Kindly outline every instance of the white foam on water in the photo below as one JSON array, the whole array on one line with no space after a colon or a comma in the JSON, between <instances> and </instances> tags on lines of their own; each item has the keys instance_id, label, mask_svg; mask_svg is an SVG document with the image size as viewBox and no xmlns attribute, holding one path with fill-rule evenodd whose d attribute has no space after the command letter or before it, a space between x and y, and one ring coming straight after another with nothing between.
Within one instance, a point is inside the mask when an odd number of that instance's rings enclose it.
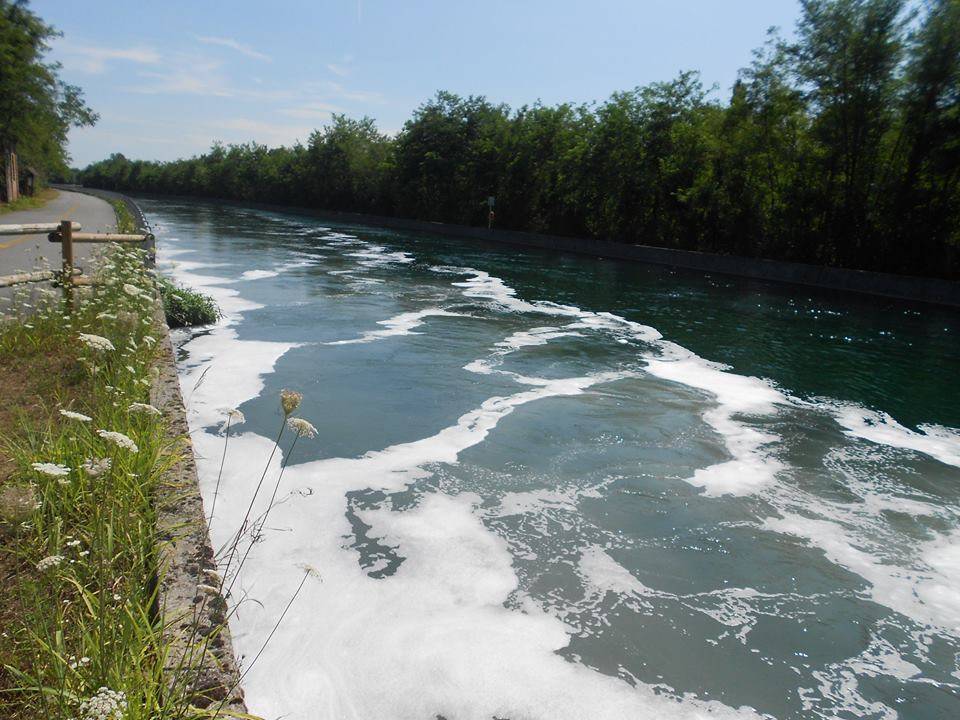
<instances>
[{"instance_id":1,"label":"white foam on water","mask_svg":"<svg viewBox=\"0 0 960 720\"><path fill-rule=\"evenodd\" d=\"M370 243L364 243L363 249L355 252L344 253L345 256L359 258L359 264L365 267L373 268L389 266L393 264L408 264L413 262L414 258L409 253L401 251L396 251L392 252L383 246Z\"/></svg>"},{"instance_id":2,"label":"white foam on water","mask_svg":"<svg viewBox=\"0 0 960 720\"><path fill-rule=\"evenodd\" d=\"M384 326L384 330L367 331L357 338L345 340L332 341L324 344L333 345L364 344L391 337L415 334L414 329L421 326L427 317L463 317L462 314L448 311L441 308L428 308L418 311L402 313L386 320L378 321L378 325Z\"/></svg>"},{"instance_id":3,"label":"white foam on water","mask_svg":"<svg viewBox=\"0 0 960 720\"><path fill-rule=\"evenodd\" d=\"M646 355L647 372L660 378L706 391L716 398L717 407L704 411L703 419L721 436L732 459L696 471L687 481L711 496L752 494L771 482L785 466L768 452L768 447L781 439L772 433L761 431L735 418L739 415L770 415L776 412L777 405L787 405L791 401L768 381L729 372L730 368L704 359L677 344L662 340L662 335L656 329L607 312L596 313L571 306L541 301L531 302L518 298L516 291L501 279L476 269L439 266L431 269L439 273L472 275L468 280L452 283L467 297L487 299L507 311L573 317L577 320L561 328L547 327L517 332L499 343L492 357L474 361L465 366L466 370L479 373L501 372L527 384L534 384L535 380L496 370L503 356L524 347L541 344L560 337L581 335L580 330L590 330L608 333L621 342L636 340L653 345L660 351L659 355Z\"/></svg>"},{"instance_id":4,"label":"white foam on water","mask_svg":"<svg viewBox=\"0 0 960 720\"><path fill-rule=\"evenodd\" d=\"M595 611L608 593L614 596L614 606L624 605L635 612L653 613L652 601L657 600L680 605L709 617L724 628L740 628L735 637L745 645L747 635L756 624L758 615L773 615L778 612L780 603L792 597L779 594L762 593L751 587L730 587L704 592L681 594L654 589L641 582L626 568L614 560L607 550L597 545L589 545L582 550L576 569L583 583L588 605ZM580 608L566 608L565 613L578 612ZM596 612L598 617L603 618L603 612Z\"/></svg>"},{"instance_id":5,"label":"white foam on water","mask_svg":"<svg viewBox=\"0 0 960 720\"><path fill-rule=\"evenodd\" d=\"M516 332L496 344L491 355L486 358L480 358L464 366L465 370L480 374L489 374L498 373L518 377L514 374L496 369L502 362L504 357L522 348L546 345L549 341L561 338L582 336L582 334L575 331L546 326Z\"/></svg>"},{"instance_id":6,"label":"white foam on water","mask_svg":"<svg viewBox=\"0 0 960 720\"><path fill-rule=\"evenodd\" d=\"M268 270L256 269L246 271L241 274L240 280L253 280L274 277L278 276L280 273L275 270Z\"/></svg>"},{"instance_id":7,"label":"white foam on water","mask_svg":"<svg viewBox=\"0 0 960 720\"><path fill-rule=\"evenodd\" d=\"M571 511L575 510L580 492L572 489L566 491L554 490L544 488L530 491L518 492L507 492L500 498L500 506L495 515L502 517L530 513L540 513L550 509L564 508Z\"/></svg>"},{"instance_id":8,"label":"white foam on water","mask_svg":"<svg viewBox=\"0 0 960 720\"><path fill-rule=\"evenodd\" d=\"M430 474L431 463L455 463L461 451L482 441L501 419L523 404L551 397L582 394L594 385L638 374L617 372L556 380L509 375L530 388L511 396L491 398L436 435L353 458L335 458L290 467L263 542L254 547L232 602L247 592L252 599L231 624L241 654L254 656L302 577L300 561L320 567L324 583L308 582L276 636L245 681L252 710L271 716L334 718L424 718L440 713L450 718L522 718L729 717L752 715L689 698L665 700L644 684L636 688L558 656L569 641L569 626L527 601L523 613L503 606L517 585L508 545L479 521L476 496L427 494L414 509L397 512L381 508L356 513L371 527L367 534L392 548L404 560L395 574L377 580L369 576L385 562L362 569L356 552L343 544L354 532L345 516L350 490L397 491ZM493 372L503 355L565 337L602 332L617 342L652 343L658 354L641 351L648 374L708 393L716 404L703 411L703 418L721 437L732 459L697 471L688 481L711 495L759 493L781 513L763 524L764 529L799 537L869 583L871 599L923 624L960 636L960 531L932 536L904 560L902 548L885 548L862 533L853 512L809 494L780 498L786 486L777 479L784 466L770 451L778 436L748 425L748 418L768 417L797 402L763 379L741 376L662 339L656 330L609 313L593 313L566 305L522 300L500 279L472 268L441 268L434 271L471 276L456 285L466 297L490 301L498 310L570 318L568 325L520 330L496 344L490 357L466 366L476 372ZM741 627L741 642L769 596L745 587L679 596L646 587L598 545L584 549L576 569L594 606L608 593L646 612L654 601L672 600L711 617L722 626ZM198 379L204 362L224 354L244 357L246 368L212 369L188 399L194 429L217 423L223 396L248 399L262 391L262 377L293 344L240 342L228 327L217 327L209 344L190 345L191 361L183 378ZM929 425L914 433L887 417L847 405L842 411L825 408L853 437L958 464L957 431ZM233 438L212 533L216 544L230 538L226 517L239 521L249 500L246 476L268 455L271 441L249 433ZM856 691L856 677L873 672L907 677L912 664L874 655L842 663L843 683L824 680L822 695L841 706L885 713L887 706L868 703ZM504 495L496 515L504 516L576 507L576 494L544 490ZM180 262L180 273L188 283L218 294L232 314L256 307L222 285L231 281L192 273L204 265ZM863 508L872 511L897 510L914 516L939 514L931 503L880 492L863 492ZM223 437L201 431L195 435L204 496L209 501ZM431 314L429 309L380 321L384 328L338 344L366 342L409 333ZM365 266L412 262L414 258L344 236L329 243L364 247L354 255ZM278 676L277 667L296 669Z\"/></svg>"},{"instance_id":9,"label":"white foam on water","mask_svg":"<svg viewBox=\"0 0 960 720\"><path fill-rule=\"evenodd\" d=\"M600 596L609 592L622 596L627 595L635 595L639 597L649 596L654 597L659 594L639 581L625 568L614 560L604 549L595 545L590 545L583 550L577 568L578 572L583 579L588 593L593 596Z\"/></svg>"},{"instance_id":10,"label":"white foam on water","mask_svg":"<svg viewBox=\"0 0 960 720\"><path fill-rule=\"evenodd\" d=\"M882 720L894 720L900 716L894 709L883 703L867 699L860 691L859 678L872 678L883 676L894 678L902 682L930 682L921 676L921 669L903 658L896 648L885 640L874 634L867 648L859 655L842 662L829 664L823 670L813 671L812 676L819 683L815 693L810 687L798 689L805 711L824 718L836 717L836 708L841 708L856 717L867 717Z\"/></svg>"},{"instance_id":11,"label":"white foam on water","mask_svg":"<svg viewBox=\"0 0 960 720\"><path fill-rule=\"evenodd\" d=\"M478 496L428 493L415 508L398 512L384 508L356 512L369 529L366 535L391 548L404 560L394 574L375 580L343 540L354 533L345 516L347 492L365 489L398 490L430 473L424 466L433 462L455 462L460 451L482 441L501 419L523 404L555 395L578 394L612 376L559 380L550 390L538 389L489 400L434 436L354 458L332 458L289 467L285 485L294 489L272 513L265 538L255 546L241 577L242 593L257 601L244 604L233 635L240 654L251 658L259 649L302 578L301 562L320 568L324 582L309 581L244 683L251 711L267 717L411 720L437 716L487 720L493 716L541 720L758 717L750 709L734 710L720 704L662 694L645 685L635 687L558 656L570 640L564 623L529 606L523 613L503 606L518 584L507 542L487 529L477 515ZM267 444L260 442L229 461L238 467L257 467L253 455L267 451ZM246 499L234 494L221 500L234 514L242 513Z\"/></svg>"},{"instance_id":12,"label":"white foam on water","mask_svg":"<svg viewBox=\"0 0 960 720\"><path fill-rule=\"evenodd\" d=\"M694 475L686 481L704 489L704 493L709 496L752 494L775 479L777 473L785 467L783 463L769 455L766 448L779 440L779 436L753 428L735 417L769 415L776 412L778 405L787 405L791 401L768 381L729 372L729 367L708 361L672 342L662 342L660 346L664 351L663 359L648 357L646 369L652 375L710 393L716 400L717 406L704 412L702 417L723 439L727 449L732 456L731 460L696 470Z\"/></svg>"},{"instance_id":13,"label":"white foam on water","mask_svg":"<svg viewBox=\"0 0 960 720\"><path fill-rule=\"evenodd\" d=\"M495 715L531 719L756 717L751 710L733 711L719 704L662 696L646 685L636 688L556 655L570 641L564 624L546 614L507 610L503 603L518 584L505 542L485 528L474 510L474 496L427 495L416 509L398 513L384 510L363 512L362 519L372 527L367 536L383 538L405 559L397 573L382 580L371 579L340 539L352 531L344 518L347 491L368 488L398 490L429 472L422 467L433 462L455 463L461 451L482 441L501 419L521 405L550 397L581 394L594 385L627 377L623 372L550 381L511 396L491 398L432 437L366 454L361 458L336 458L289 467L287 485L294 488L271 513L264 541L255 546L231 599L252 598L231 621L238 652L249 660L259 649L302 578L301 561L322 568L323 583L309 581L244 683L253 712L297 718L422 718L442 714L451 718L488 718ZM204 382L189 396L191 424L198 430L210 422L213 404L260 392L253 384L285 350L281 345L240 341L221 327L204 346L199 337L188 344L195 368L184 376L186 383L209 366ZM242 517L257 467L269 453L271 441L246 432L232 438L212 534L216 545L227 543L233 532L227 520ZM210 500L222 439L202 430L194 434L204 494ZM242 357L251 377L239 385L233 371L214 375L208 360L226 355ZM266 511L264 494L253 513ZM269 475L278 472L279 457L274 459Z\"/></svg>"},{"instance_id":14,"label":"white foam on water","mask_svg":"<svg viewBox=\"0 0 960 720\"><path fill-rule=\"evenodd\" d=\"M886 413L869 410L855 405L828 402L822 404L831 410L838 423L845 429L846 434L878 444L923 453L945 464L960 468L960 430L947 428L936 425L920 425L920 432L908 429L896 421Z\"/></svg>"},{"instance_id":15,"label":"white foam on water","mask_svg":"<svg viewBox=\"0 0 960 720\"><path fill-rule=\"evenodd\" d=\"M917 622L960 638L960 531L956 530L947 535L937 535L927 542L915 544L911 558L901 557L909 551L903 547L883 547L876 539L871 543L858 529L858 525L851 525L835 520L817 519L782 511L782 517L768 519L762 524L765 529L801 538L822 551L830 561L857 574L869 584L868 594L873 601ZM820 513L828 512L826 504L819 504ZM884 558L891 551L894 557Z\"/></svg>"}]
</instances>

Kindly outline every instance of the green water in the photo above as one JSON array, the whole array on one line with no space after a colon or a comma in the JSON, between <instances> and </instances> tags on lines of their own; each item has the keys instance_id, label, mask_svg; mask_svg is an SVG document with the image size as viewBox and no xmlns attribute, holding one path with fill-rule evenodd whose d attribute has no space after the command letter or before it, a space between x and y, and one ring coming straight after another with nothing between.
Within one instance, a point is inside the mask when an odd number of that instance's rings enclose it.
<instances>
[{"instance_id":1,"label":"green water","mask_svg":"<svg viewBox=\"0 0 960 720\"><path fill-rule=\"evenodd\" d=\"M242 516L280 418L276 395L285 386L304 392L303 414L317 426L318 438L297 442L268 531L259 539L239 580L250 600L231 622L240 654L255 655L297 583L297 562L311 563L325 578L298 599L244 683L253 712L303 718L682 717L744 706L774 717L946 718L960 715L960 394L960 315L948 310L661 268L323 222L316 219L198 203L146 200L142 207L157 230L161 268L218 296L228 317L224 325L179 336L182 383L195 434L205 499L211 501L223 439L216 429L223 406L238 405L248 419L231 452L211 534L225 540Z\"/></svg>"}]
</instances>

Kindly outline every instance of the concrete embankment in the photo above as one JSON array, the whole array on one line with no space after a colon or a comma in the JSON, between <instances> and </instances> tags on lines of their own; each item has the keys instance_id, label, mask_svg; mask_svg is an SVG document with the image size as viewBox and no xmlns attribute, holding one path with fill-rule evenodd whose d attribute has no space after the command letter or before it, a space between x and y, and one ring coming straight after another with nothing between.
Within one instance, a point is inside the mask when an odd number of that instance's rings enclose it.
<instances>
[{"instance_id":1,"label":"concrete embankment","mask_svg":"<svg viewBox=\"0 0 960 720\"><path fill-rule=\"evenodd\" d=\"M227 606L223 597L209 591L218 585L214 552L211 545L200 493L195 459L179 383L173 346L162 309L158 307L155 321L161 333L156 367L158 371L150 390L150 401L165 416L167 438L177 454L177 461L166 470L159 483L155 498L159 566L157 612L164 628L169 651L164 666L168 686L182 682L183 668L192 664L198 670L190 672L188 679L193 704L204 708L222 703L225 716L246 713L244 700L227 620ZM104 199L120 200L127 204L140 232L149 231L144 215L135 202L126 196L112 193Z\"/></svg>"},{"instance_id":2,"label":"concrete embankment","mask_svg":"<svg viewBox=\"0 0 960 720\"><path fill-rule=\"evenodd\" d=\"M178 461L167 470L158 487L156 501L160 569L158 608L166 633L169 650L164 669L168 676L168 685L173 685L181 668L192 663L200 669L190 676L194 704L202 707L224 701L224 710L235 714L246 712L227 620L227 606L223 597L209 591L219 584L214 554L210 541L199 486L195 459L179 383L173 347L161 310L157 322L164 330L157 362L159 373L151 387L151 403L162 412L167 422L168 439L179 449Z\"/></svg>"},{"instance_id":3,"label":"concrete embankment","mask_svg":"<svg viewBox=\"0 0 960 720\"><path fill-rule=\"evenodd\" d=\"M909 301L960 307L960 283L948 280L844 269L840 268L622 243L606 240L539 234L507 230L501 230L392 217L322 210L295 206L205 198L148 195L148 197L185 199L302 215L340 222L473 239L560 252L580 254L666 266L707 273L715 273L775 283L783 283L833 291L850 292Z\"/></svg>"},{"instance_id":4,"label":"concrete embankment","mask_svg":"<svg viewBox=\"0 0 960 720\"><path fill-rule=\"evenodd\" d=\"M716 273L778 283L785 283L838 291L852 292L911 301L960 307L960 283L934 278L925 278L718 254L622 243L605 240L538 234L507 230L500 230L399 218L297 208L275 205L255 204L254 206L275 211L292 212L349 223L353 223L460 237L541 249L674 267L709 273Z\"/></svg>"}]
</instances>

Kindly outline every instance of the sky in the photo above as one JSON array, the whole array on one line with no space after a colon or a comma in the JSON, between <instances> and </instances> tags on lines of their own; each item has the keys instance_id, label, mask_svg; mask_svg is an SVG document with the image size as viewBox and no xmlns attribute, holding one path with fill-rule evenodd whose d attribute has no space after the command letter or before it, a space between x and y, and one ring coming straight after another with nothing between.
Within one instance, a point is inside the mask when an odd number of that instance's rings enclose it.
<instances>
[{"instance_id":1,"label":"sky","mask_svg":"<svg viewBox=\"0 0 960 720\"><path fill-rule=\"evenodd\" d=\"M202 153L216 140L231 143L254 141L272 146L305 140L335 112L374 118L383 132L396 133L420 104L442 89L464 95L475 94L516 107L539 100L546 104L601 101L614 92L675 77L680 70L700 70L705 86L717 85L719 95L726 98L739 70L750 63L752 50L764 44L768 27L777 26L790 36L800 10L797 0L277 0L151 0L85 0L34 0L30 8L64 34L52 43L50 58L62 62L61 78L84 89L89 105L101 115L96 127L71 130L69 151L78 168L118 151L131 158L168 160Z\"/></svg>"}]
</instances>

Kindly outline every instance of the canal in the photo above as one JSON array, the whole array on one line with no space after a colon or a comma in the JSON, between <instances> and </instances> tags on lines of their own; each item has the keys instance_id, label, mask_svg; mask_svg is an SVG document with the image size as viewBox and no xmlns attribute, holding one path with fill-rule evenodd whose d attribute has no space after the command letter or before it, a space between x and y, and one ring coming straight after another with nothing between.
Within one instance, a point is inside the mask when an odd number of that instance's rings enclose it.
<instances>
[{"instance_id":1,"label":"canal","mask_svg":"<svg viewBox=\"0 0 960 720\"><path fill-rule=\"evenodd\" d=\"M627 263L333 223L301 216L195 202L144 199L141 205L157 232L160 269L217 299L225 316L216 326L177 334L178 358L206 502L215 546L226 546L241 523L283 420L277 394L285 387L304 393L299 413L317 427L316 439L282 436L253 513L262 515L284 464L276 499L233 586L231 624L251 711L263 717L400 720L754 717L943 719L960 715L960 314L941 309ZM222 475L225 411L236 406L247 421L230 429Z\"/></svg>"}]
</instances>

